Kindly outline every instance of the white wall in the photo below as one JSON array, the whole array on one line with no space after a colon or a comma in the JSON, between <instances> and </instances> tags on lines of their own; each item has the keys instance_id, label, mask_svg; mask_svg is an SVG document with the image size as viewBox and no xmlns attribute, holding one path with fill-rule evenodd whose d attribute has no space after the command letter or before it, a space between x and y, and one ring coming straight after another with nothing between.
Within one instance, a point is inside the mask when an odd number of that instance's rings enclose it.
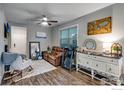
<instances>
[{"instance_id":1,"label":"white wall","mask_svg":"<svg viewBox=\"0 0 124 93\"><path fill-rule=\"evenodd\" d=\"M29 42L36 41L40 42L40 47L41 51L43 51L47 50L47 47L50 46L51 48L51 33L50 28L37 25L30 25L28 26L27 27L27 43L28 41L27 45L28 43L27 47L28 53L27 51L28 54L26 55L29 55ZM36 32L45 32L47 34L47 38L46 39L40 38L36 38Z\"/></svg>"}]
</instances>

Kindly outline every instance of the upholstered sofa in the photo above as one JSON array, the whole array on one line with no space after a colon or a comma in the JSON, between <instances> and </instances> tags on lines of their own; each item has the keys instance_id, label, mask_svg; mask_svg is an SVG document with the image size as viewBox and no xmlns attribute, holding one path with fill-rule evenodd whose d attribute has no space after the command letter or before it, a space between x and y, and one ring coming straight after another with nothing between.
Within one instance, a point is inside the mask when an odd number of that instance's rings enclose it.
<instances>
[{"instance_id":1,"label":"upholstered sofa","mask_svg":"<svg viewBox=\"0 0 124 93\"><path fill-rule=\"evenodd\" d=\"M44 59L50 63L55 66L59 66L61 63L61 57L64 50L65 49L63 49L59 47L53 47L51 52L50 53L46 51L43 53L43 59Z\"/></svg>"}]
</instances>

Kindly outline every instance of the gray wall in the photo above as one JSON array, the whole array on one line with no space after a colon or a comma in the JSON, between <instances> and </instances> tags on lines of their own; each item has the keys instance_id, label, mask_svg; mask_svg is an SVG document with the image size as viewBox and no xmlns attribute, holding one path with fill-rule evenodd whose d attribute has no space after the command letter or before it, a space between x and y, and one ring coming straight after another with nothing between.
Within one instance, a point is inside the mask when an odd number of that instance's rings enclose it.
<instances>
[{"instance_id":1,"label":"gray wall","mask_svg":"<svg viewBox=\"0 0 124 93\"><path fill-rule=\"evenodd\" d=\"M14 23L10 23L11 25L12 26L25 27L27 28L27 48L26 53L27 51L27 57L29 57L29 42L35 41L40 42L40 47L41 51L42 51L46 50L49 45L51 48L51 33L50 28L46 27L33 24L25 25L18 24ZM47 34L47 38L46 39L40 38L36 38L36 32L45 32ZM11 39L8 41L11 42ZM10 39L11 34L9 37Z\"/></svg>"},{"instance_id":2,"label":"gray wall","mask_svg":"<svg viewBox=\"0 0 124 93\"><path fill-rule=\"evenodd\" d=\"M52 28L52 44L53 46L58 45L59 47L60 43L60 34L59 29L66 27L71 25L78 24L79 28L78 35L78 46L81 47L82 47L83 41L87 38L92 38L96 40L97 44L97 51L102 51L103 47L103 42L119 42L123 47L123 49L124 50L124 11L123 13L124 8L124 4L115 4L113 5L100 10L84 16L75 20L69 22L59 26ZM88 22L102 18L109 17L107 16L112 16L112 33L107 34L103 34L88 36L87 33L87 24ZM123 56L124 55L124 51L123 52ZM123 72L124 74L124 69Z\"/></svg>"},{"instance_id":3,"label":"gray wall","mask_svg":"<svg viewBox=\"0 0 124 93\"><path fill-rule=\"evenodd\" d=\"M100 46L97 46L97 50L100 50L101 51L103 41L104 42L114 42L116 41L122 43L120 44L124 44L124 39L123 41L124 35L124 25L123 27L124 23L124 12L122 12L124 8L124 4L115 4L113 5L100 10L87 15L83 16L79 18L69 22L56 27L54 27L51 29L52 33L52 45L55 46L53 45L58 45L59 47L60 43L60 33L59 29L67 27L73 25L78 24L79 29L78 32L78 46L82 47L83 41L87 38L91 38L95 39L97 43ZM91 21L107 17L109 16L112 16L112 33L106 34L92 35L88 36L87 33L87 23Z\"/></svg>"},{"instance_id":4,"label":"gray wall","mask_svg":"<svg viewBox=\"0 0 124 93\"><path fill-rule=\"evenodd\" d=\"M1 58L1 54L4 50L4 25L5 19L3 10L1 6L0 7L0 56ZM1 84L1 80L3 75L3 69L1 64L1 60L0 62L0 82Z\"/></svg>"},{"instance_id":5,"label":"gray wall","mask_svg":"<svg viewBox=\"0 0 124 93\"><path fill-rule=\"evenodd\" d=\"M4 12L1 6L0 8L0 57L1 55L1 54L4 50L4 23L5 21Z\"/></svg>"},{"instance_id":6,"label":"gray wall","mask_svg":"<svg viewBox=\"0 0 124 93\"><path fill-rule=\"evenodd\" d=\"M73 25L77 24L79 28L78 31L78 46L79 46L81 47L83 43L86 38L92 38L96 40L99 45L97 48L97 50L100 50L102 47L102 45L100 41L102 41L103 37L107 37L109 34L100 35L90 36L87 35L87 23L91 21L93 21L97 19L106 18L104 17L112 16L112 6L108 6L110 7L105 8L90 14L84 16L69 22L59 26L52 28L52 45L55 46L53 45L58 45L59 47L60 43L60 33L59 29Z\"/></svg>"},{"instance_id":7,"label":"gray wall","mask_svg":"<svg viewBox=\"0 0 124 93\"><path fill-rule=\"evenodd\" d=\"M37 41L40 42L40 47L41 51L47 50L47 47L50 46L51 48L51 33L50 28L36 25L30 25L28 26L27 27L27 45L28 43L27 47L28 53L27 51L28 54L26 55L29 55L29 42L33 41ZM41 32L39 31L44 32L47 34L47 38L46 39L40 38L36 38L36 32Z\"/></svg>"}]
</instances>

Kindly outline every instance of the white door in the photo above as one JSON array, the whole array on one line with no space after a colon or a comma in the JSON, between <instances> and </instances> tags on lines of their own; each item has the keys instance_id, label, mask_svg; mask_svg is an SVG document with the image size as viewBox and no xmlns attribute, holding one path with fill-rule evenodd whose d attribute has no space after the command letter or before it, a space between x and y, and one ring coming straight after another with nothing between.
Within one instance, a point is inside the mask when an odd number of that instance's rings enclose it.
<instances>
[{"instance_id":1,"label":"white door","mask_svg":"<svg viewBox=\"0 0 124 93\"><path fill-rule=\"evenodd\" d=\"M11 28L11 50L10 51L15 53L26 54L26 49L27 35L27 31L25 27L21 27L13 26Z\"/></svg>"}]
</instances>

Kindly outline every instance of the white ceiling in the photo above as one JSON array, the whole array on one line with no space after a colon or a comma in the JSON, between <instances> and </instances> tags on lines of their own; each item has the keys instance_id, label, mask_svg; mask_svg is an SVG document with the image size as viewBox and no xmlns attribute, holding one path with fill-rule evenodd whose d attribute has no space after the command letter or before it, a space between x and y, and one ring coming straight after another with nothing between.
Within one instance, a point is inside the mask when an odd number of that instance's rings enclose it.
<instances>
[{"instance_id":1,"label":"white ceiling","mask_svg":"<svg viewBox=\"0 0 124 93\"><path fill-rule=\"evenodd\" d=\"M53 26L64 23L65 22L70 21L77 18L87 14L95 11L105 7L111 5L111 3L28 3L30 4L23 3L19 4L17 3L13 4L7 3L9 4L5 3L7 4L3 4L5 11L5 15L7 19L8 22L16 23L21 24L28 24L32 22L31 19L34 19L43 15L49 16L48 17L49 19L58 20L58 23L54 25Z\"/></svg>"}]
</instances>

